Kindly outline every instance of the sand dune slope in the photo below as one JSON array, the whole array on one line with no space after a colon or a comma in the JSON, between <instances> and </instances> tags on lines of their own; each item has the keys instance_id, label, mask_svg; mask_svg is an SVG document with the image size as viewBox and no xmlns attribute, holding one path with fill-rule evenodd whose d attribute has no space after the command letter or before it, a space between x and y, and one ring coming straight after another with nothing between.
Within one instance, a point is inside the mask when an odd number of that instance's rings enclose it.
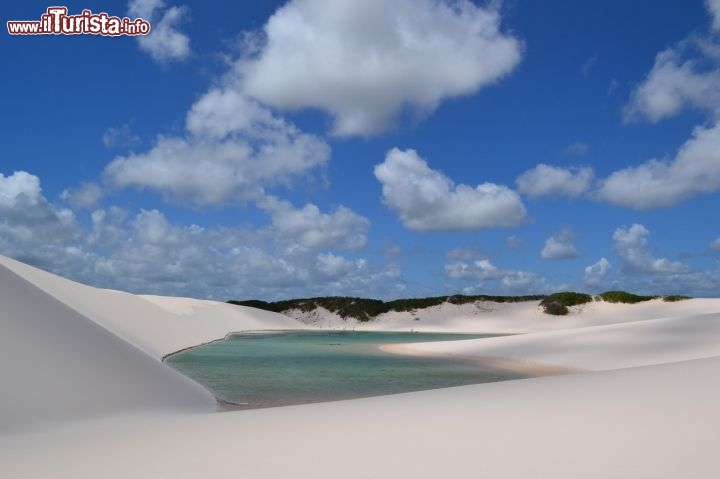
<instances>
[{"instance_id":1,"label":"sand dune slope","mask_svg":"<svg viewBox=\"0 0 720 479\"><path fill-rule=\"evenodd\" d=\"M58 276L0 255L0 264L35 285L40 289L119 337L158 359L178 350L222 338L229 332L257 329L293 329L307 327L297 321L282 315L250 308L235 306L220 302L199 300L187 298L166 298L154 296L140 296L118 291L94 288Z\"/></svg>"},{"instance_id":2,"label":"sand dune slope","mask_svg":"<svg viewBox=\"0 0 720 479\"><path fill-rule=\"evenodd\" d=\"M202 388L111 333L4 267L0 265L0 375L3 390L0 394L0 433L30 429L52 422L149 409L200 408L210 410L215 408L214 398Z\"/></svg>"},{"instance_id":3,"label":"sand dune slope","mask_svg":"<svg viewBox=\"0 0 720 479\"><path fill-rule=\"evenodd\" d=\"M597 371L669 363L720 356L720 312L678 317L632 321L632 306L626 306L624 323L604 325L477 340L411 344L393 348L388 348L400 353L438 353L483 358L511 358L518 361ZM705 303L714 305L716 310L720 309L720 301Z\"/></svg>"}]
</instances>

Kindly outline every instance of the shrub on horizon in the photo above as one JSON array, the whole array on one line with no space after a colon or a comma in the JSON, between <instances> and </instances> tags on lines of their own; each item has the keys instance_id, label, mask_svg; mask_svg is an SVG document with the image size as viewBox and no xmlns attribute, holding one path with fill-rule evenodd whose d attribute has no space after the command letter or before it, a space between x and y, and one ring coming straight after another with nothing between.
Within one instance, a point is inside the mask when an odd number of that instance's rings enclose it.
<instances>
[{"instance_id":1,"label":"shrub on horizon","mask_svg":"<svg viewBox=\"0 0 720 479\"><path fill-rule=\"evenodd\" d=\"M692 299L691 297L682 295L669 295L663 297L663 301L668 302L675 302L687 300Z\"/></svg>"},{"instance_id":2,"label":"shrub on horizon","mask_svg":"<svg viewBox=\"0 0 720 479\"><path fill-rule=\"evenodd\" d=\"M552 315L567 315L569 311L567 306L557 301L551 301L542 303L544 313Z\"/></svg>"},{"instance_id":3,"label":"shrub on horizon","mask_svg":"<svg viewBox=\"0 0 720 479\"><path fill-rule=\"evenodd\" d=\"M589 294L574 292L558 292L545 297L540 303L545 313L555 315L565 315L569 312L568 307L587 303L593 301L593 297Z\"/></svg>"},{"instance_id":4,"label":"shrub on horizon","mask_svg":"<svg viewBox=\"0 0 720 479\"><path fill-rule=\"evenodd\" d=\"M524 296L495 296L481 295L473 296L456 295L452 296L439 296L435 297L399 299L386 302L380 300L351 297L321 297L285 300L273 302L268 302L260 300L247 300L243 301L229 300L228 303L236 305L252 307L274 312L281 313L291 310L299 310L307 313L320 307L338 315L344 319L351 317L363 322L372 320L380 315L391 311L404 312L420 310L446 303L459 304L473 303L479 301L488 301L502 303L510 302L533 301L543 299L544 295Z\"/></svg>"},{"instance_id":5,"label":"shrub on horizon","mask_svg":"<svg viewBox=\"0 0 720 479\"><path fill-rule=\"evenodd\" d=\"M659 298L659 296L643 296L637 295L623 291L607 291L599 295L601 299L607 302L614 303L634 304Z\"/></svg>"}]
</instances>

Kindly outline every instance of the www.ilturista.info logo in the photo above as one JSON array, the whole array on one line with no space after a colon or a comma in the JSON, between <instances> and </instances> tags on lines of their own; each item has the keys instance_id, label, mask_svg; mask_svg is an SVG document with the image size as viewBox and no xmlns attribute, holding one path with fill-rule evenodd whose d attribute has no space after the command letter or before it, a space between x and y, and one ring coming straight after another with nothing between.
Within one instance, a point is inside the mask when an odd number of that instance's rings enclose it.
<instances>
[{"instance_id":1,"label":"www.ilturista.info logo","mask_svg":"<svg viewBox=\"0 0 720 479\"><path fill-rule=\"evenodd\" d=\"M147 35L151 29L150 23L140 18L131 21L128 17L121 18L103 13L95 14L86 8L80 15L67 15L67 7L48 7L46 13L42 15L40 21L7 21L8 32L13 35L64 34L68 35L79 34L88 34L112 36L127 35Z\"/></svg>"}]
</instances>

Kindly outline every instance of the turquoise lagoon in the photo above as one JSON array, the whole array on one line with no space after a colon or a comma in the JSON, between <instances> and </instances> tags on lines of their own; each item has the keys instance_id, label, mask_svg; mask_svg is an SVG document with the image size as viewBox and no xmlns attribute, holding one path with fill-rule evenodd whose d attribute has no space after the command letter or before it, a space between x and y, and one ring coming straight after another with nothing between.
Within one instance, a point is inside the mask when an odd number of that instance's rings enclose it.
<instances>
[{"instance_id":1,"label":"turquoise lagoon","mask_svg":"<svg viewBox=\"0 0 720 479\"><path fill-rule=\"evenodd\" d=\"M442 357L422 357L397 355L381 351L378 347L384 344L397 344L430 341L445 341L490 337L492 335L425 333L329 331L277 331L239 333L231 335L224 340L182 351L166 358L168 364L212 391L220 401L244 408L258 408L365 397L522 378L526 376L485 366L478 362Z\"/></svg>"}]
</instances>

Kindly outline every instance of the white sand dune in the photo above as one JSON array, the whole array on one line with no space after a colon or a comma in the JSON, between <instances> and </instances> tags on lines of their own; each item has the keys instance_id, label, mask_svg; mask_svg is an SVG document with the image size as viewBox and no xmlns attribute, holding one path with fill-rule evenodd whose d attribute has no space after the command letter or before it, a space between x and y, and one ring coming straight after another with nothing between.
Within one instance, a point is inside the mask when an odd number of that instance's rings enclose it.
<instances>
[{"instance_id":1,"label":"white sand dune","mask_svg":"<svg viewBox=\"0 0 720 479\"><path fill-rule=\"evenodd\" d=\"M109 331L147 353L159 359L172 352L222 338L230 332L260 329L297 329L305 326L283 315L218 302L193 299L135 295L119 291L94 288L56 276L0 255L0 264L22 277L67 306L85 316Z\"/></svg>"},{"instance_id":2,"label":"white sand dune","mask_svg":"<svg viewBox=\"0 0 720 479\"><path fill-rule=\"evenodd\" d=\"M630 322L521 335L475 340L410 344L384 349L407 354L428 353L447 354L480 358L510 358L532 363L597 371L669 363L720 356L720 312L676 318L648 319ZM720 308L720 302L714 303Z\"/></svg>"},{"instance_id":3,"label":"white sand dune","mask_svg":"<svg viewBox=\"0 0 720 479\"><path fill-rule=\"evenodd\" d=\"M330 329L382 330L440 332L470 332L519 334L546 331L570 329L635 321L697 315L720 310L720 299L694 299L690 301L668 302L658 299L632 305L607 303L600 301L572 307L569 316L553 316L543 313L538 301L511 303L480 302L458 305L447 303L417 311L405 312L391 312L380 315L373 322L360 322L351 318L347 320L322 308L306 312L295 310L286 313L309 325Z\"/></svg>"},{"instance_id":4,"label":"white sand dune","mask_svg":"<svg viewBox=\"0 0 720 479\"><path fill-rule=\"evenodd\" d=\"M410 346L418 352L501 358L597 371L338 402L238 412L215 412L210 395L162 364L158 358L178 349L216 339L236 330L302 327L298 322L278 315L211 302L178 298L144 297L87 287L0 257L0 370L4 387L0 396L0 478L224 478L237 476L255 478L556 478L711 479L720 477L720 375L720 300L694 300L673 304L655 301L641 305L593 304L565 319L541 315L532 303L494 307L494 311L453 310L446 305L418 319L398 314L361 327L528 333L519 336Z\"/></svg>"},{"instance_id":5,"label":"white sand dune","mask_svg":"<svg viewBox=\"0 0 720 479\"><path fill-rule=\"evenodd\" d=\"M214 399L200 387L91 321L0 265L0 376L2 380L2 391L0 395L0 433L36 427L48 422L90 417L106 414L148 409L159 410L178 407L203 407L207 410L213 410Z\"/></svg>"},{"instance_id":6,"label":"white sand dune","mask_svg":"<svg viewBox=\"0 0 720 479\"><path fill-rule=\"evenodd\" d=\"M181 407L216 411L217 407L214 397L199 385L164 365L158 360L165 355L183 348L222 338L229 332L242 330L276 328L290 329L304 326L285 316L215 302L178 298L141 297L116 291L98 289L73 282L0 256L0 375L3 387L0 396L0 434L39 427L46 423L150 409L165 410Z\"/></svg>"},{"instance_id":7,"label":"white sand dune","mask_svg":"<svg viewBox=\"0 0 720 479\"><path fill-rule=\"evenodd\" d=\"M0 462L7 478L119 479L124 478L220 479L229 477L326 479L407 478L450 478L685 479L716 479L720 470L720 427L720 381L717 374L720 362L717 358L657 366L488 384L358 400L271 409L203 415L161 415L111 418L24 437L0 438Z\"/></svg>"}]
</instances>

